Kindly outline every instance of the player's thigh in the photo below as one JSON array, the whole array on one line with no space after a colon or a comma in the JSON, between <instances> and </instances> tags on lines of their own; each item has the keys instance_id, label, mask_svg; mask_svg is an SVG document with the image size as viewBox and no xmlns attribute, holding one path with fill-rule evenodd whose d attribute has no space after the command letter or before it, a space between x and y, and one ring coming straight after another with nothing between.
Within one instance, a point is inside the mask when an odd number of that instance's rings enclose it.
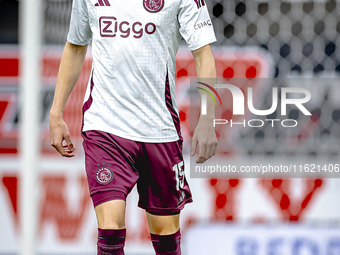
<instances>
[{"instance_id":1,"label":"player's thigh","mask_svg":"<svg viewBox=\"0 0 340 255\"><path fill-rule=\"evenodd\" d=\"M148 213L146 213L149 227L150 231L150 233L154 234L163 235L169 235L174 233L178 231L179 227L179 218L180 214L170 215L155 215Z\"/></svg>"},{"instance_id":2,"label":"player's thigh","mask_svg":"<svg viewBox=\"0 0 340 255\"><path fill-rule=\"evenodd\" d=\"M83 144L85 153L85 160L86 170L90 193L95 209L99 228L106 229L120 229L125 228L125 199L134 186L138 179L138 172L134 170L134 160L138 157L138 143L100 131L92 131L82 132L84 140Z\"/></svg>"},{"instance_id":3,"label":"player's thigh","mask_svg":"<svg viewBox=\"0 0 340 255\"><path fill-rule=\"evenodd\" d=\"M126 202L123 200L116 199L118 200L111 200L103 203L95 207L96 216L97 216L98 227L102 229L124 229L125 227L125 218Z\"/></svg>"},{"instance_id":4,"label":"player's thigh","mask_svg":"<svg viewBox=\"0 0 340 255\"><path fill-rule=\"evenodd\" d=\"M184 164L182 152L181 142L175 141L176 142L160 143L144 143L144 166L139 168L139 179L137 183L137 187L139 194L139 201L138 206L142 208L147 212L153 215L172 215L179 214L186 204L192 202L191 192L184 173Z\"/></svg>"}]
</instances>

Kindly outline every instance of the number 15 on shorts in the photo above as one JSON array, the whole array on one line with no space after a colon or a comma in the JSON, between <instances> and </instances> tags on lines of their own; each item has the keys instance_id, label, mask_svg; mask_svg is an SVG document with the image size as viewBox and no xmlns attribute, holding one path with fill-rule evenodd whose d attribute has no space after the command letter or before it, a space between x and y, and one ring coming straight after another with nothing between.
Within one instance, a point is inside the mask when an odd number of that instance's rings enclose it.
<instances>
[{"instance_id":1,"label":"number 15 on shorts","mask_svg":"<svg viewBox=\"0 0 340 255\"><path fill-rule=\"evenodd\" d=\"M178 191L181 187L182 190L184 187L184 173L185 175L183 164L184 166L184 162L182 161L173 166L173 170L175 173L176 184L176 188Z\"/></svg>"}]
</instances>

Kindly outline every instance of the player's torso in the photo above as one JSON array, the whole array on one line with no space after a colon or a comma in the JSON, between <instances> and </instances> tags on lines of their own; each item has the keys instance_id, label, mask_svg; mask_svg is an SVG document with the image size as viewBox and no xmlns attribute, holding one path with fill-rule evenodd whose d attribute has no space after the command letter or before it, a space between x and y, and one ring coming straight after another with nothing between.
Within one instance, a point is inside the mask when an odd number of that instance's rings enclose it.
<instances>
[{"instance_id":1,"label":"player's torso","mask_svg":"<svg viewBox=\"0 0 340 255\"><path fill-rule=\"evenodd\" d=\"M93 76L94 88L92 93L93 103L85 115L84 130L98 129L128 138L143 141L173 141L179 138L172 118L166 106L165 97L165 83L168 76L175 111L177 111L174 86L175 58L180 40L179 25L177 18L178 11L181 0L85 0L89 15L89 21L93 37L92 51L93 59Z\"/></svg>"}]
</instances>

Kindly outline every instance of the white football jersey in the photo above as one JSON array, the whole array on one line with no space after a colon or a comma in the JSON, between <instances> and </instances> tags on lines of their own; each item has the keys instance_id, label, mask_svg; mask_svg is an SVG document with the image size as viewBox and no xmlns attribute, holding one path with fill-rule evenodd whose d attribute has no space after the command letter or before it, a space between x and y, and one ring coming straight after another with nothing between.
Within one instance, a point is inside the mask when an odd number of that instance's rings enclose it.
<instances>
[{"instance_id":1,"label":"white football jersey","mask_svg":"<svg viewBox=\"0 0 340 255\"><path fill-rule=\"evenodd\" d=\"M211 20L204 0L73 0L73 6L69 32L67 40L71 43L77 45L86 45L92 42L93 67L85 97L83 110L84 114L83 131L98 130L110 133L131 140L143 142L169 142L178 140L180 136L178 110L175 97L175 58L182 36L192 51L216 41Z\"/></svg>"}]
</instances>

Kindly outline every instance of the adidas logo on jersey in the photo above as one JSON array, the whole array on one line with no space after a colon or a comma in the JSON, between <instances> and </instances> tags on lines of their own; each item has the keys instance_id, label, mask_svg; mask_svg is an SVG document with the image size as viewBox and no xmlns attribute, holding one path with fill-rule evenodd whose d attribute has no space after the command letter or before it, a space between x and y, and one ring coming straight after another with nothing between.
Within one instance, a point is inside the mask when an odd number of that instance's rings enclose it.
<instances>
[{"instance_id":1,"label":"adidas logo on jersey","mask_svg":"<svg viewBox=\"0 0 340 255\"><path fill-rule=\"evenodd\" d=\"M204 0L194 0L196 4L198 9L203 6L205 6L205 4Z\"/></svg>"},{"instance_id":2,"label":"adidas logo on jersey","mask_svg":"<svg viewBox=\"0 0 340 255\"><path fill-rule=\"evenodd\" d=\"M95 6L111 6L109 0L98 0L98 3L95 4Z\"/></svg>"}]
</instances>

